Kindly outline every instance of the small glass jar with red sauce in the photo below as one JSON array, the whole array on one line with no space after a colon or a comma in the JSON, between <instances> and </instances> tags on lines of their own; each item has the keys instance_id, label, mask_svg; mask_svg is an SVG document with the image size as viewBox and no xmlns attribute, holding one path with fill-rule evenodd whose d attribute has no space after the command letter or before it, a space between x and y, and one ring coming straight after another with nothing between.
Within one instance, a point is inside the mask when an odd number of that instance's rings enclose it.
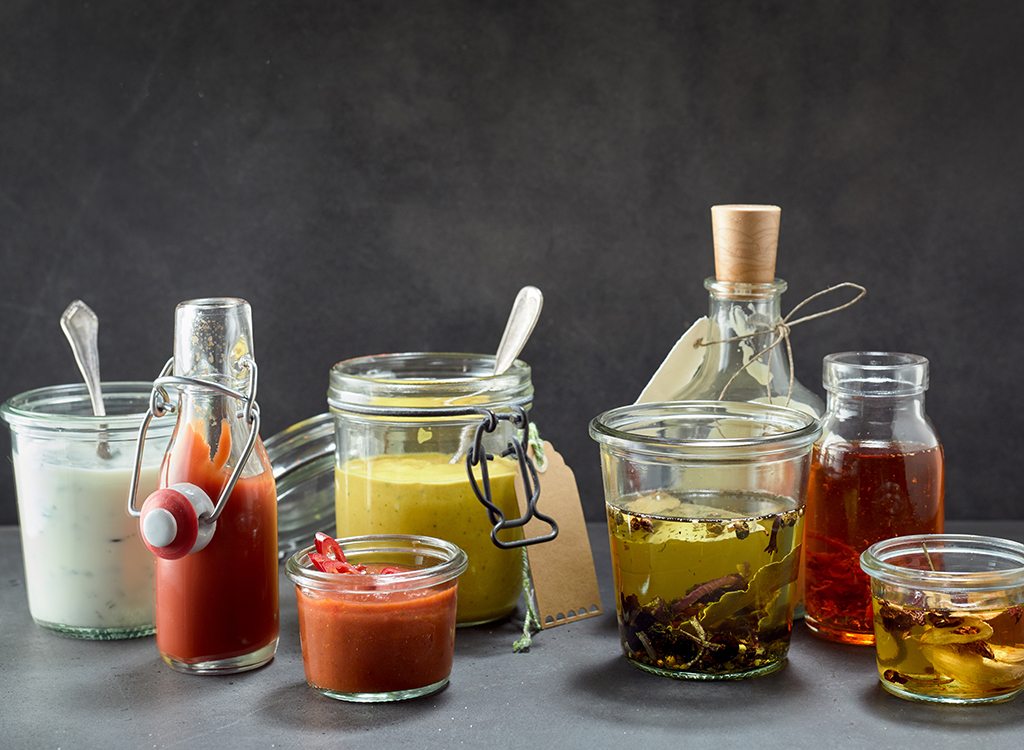
<instances>
[{"instance_id":1,"label":"small glass jar with red sauce","mask_svg":"<svg viewBox=\"0 0 1024 750\"><path fill-rule=\"evenodd\" d=\"M352 702L385 702L413 698L434 693L447 685L453 664L458 578L467 568L467 555L455 545L437 538L409 535L380 535L344 538L337 540L349 564L366 567L366 573L330 573L317 570L309 560L313 546L296 553L286 563L285 575L296 585L300 637L306 680L313 689L329 697Z\"/></svg>"},{"instance_id":2,"label":"small glass jar with red sauce","mask_svg":"<svg viewBox=\"0 0 1024 750\"><path fill-rule=\"evenodd\" d=\"M846 352L825 356L822 379L829 398L821 438L813 449L807 501L805 533L806 562L805 621L813 633L830 640L858 644L874 644L875 633L869 577L860 568L860 555L871 545L884 539L915 534L942 533L944 525L944 456L938 436L924 409L924 395L929 383L928 360L920 355L885 352Z\"/></svg>"}]
</instances>

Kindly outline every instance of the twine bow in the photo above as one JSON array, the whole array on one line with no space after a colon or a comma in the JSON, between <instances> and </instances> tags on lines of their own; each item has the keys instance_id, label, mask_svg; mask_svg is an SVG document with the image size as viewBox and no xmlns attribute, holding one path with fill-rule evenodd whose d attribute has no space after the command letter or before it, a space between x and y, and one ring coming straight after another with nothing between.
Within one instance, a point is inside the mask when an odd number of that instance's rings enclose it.
<instances>
[{"instance_id":1,"label":"twine bow","mask_svg":"<svg viewBox=\"0 0 1024 750\"><path fill-rule=\"evenodd\" d=\"M842 282L812 294L797 305L769 331L776 335L771 344L751 358L729 378L717 400L724 399L726 391L736 377L767 352L769 356L768 363L769 369L774 348L785 340L789 364L789 383L786 402L786 407L791 402L794 382L794 366L791 342L789 338L791 328L798 324L840 311L854 304L867 294L866 288L858 284L850 282ZM790 319L796 312L813 300L844 287L860 290L857 296L841 305L793 320ZM733 342L760 335L764 335L767 331L758 331L721 340L705 342L699 338L694 346L710 346L714 344ZM771 397L770 382L765 382L766 392L770 402Z\"/></svg>"}]
</instances>

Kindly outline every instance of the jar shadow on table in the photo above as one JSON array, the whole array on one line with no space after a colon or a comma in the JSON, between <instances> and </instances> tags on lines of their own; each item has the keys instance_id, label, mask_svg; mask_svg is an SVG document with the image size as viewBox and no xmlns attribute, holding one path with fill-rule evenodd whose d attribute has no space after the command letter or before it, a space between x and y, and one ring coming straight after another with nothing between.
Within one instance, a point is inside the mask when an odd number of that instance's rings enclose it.
<instances>
[{"instance_id":1,"label":"jar shadow on table","mask_svg":"<svg viewBox=\"0 0 1024 750\"><path fill-rule=\"evenodd\" d=\"M746 725L756 721L762 726L787 722L787 709L796 703L810 701L813 693L813 685L790 665L770 675L737 680L678 680L651 675L633 666L621 655L577 672L570 683L573 692L596 699L576 701L576 708L597 718L606 719L610 709L635 704L641 697L644 708L642 720L646 727L661 721L666 729L678 728L681 714L700 716L702 722L719 726Z\"/></svg>"},{"instance_id":2,"label":"jar shadow on table","mask_svg":"<svg viewBox=\"0 0 1024 750\"><path fill-rule=\"evenodd\" d=\"M450 701L451 690L449 686L436 693L416 699L392 702L369 703L341 702L319 694L303 681L264 692L257 708L260 716L284 727L311 732L345 729L358 730L377 730L386 725L389 733L393 733L399 724L420 722L425 718L437 717Z\"/></svg>"},{"instance_id":3,"label":"jar shadow on table","mask_svg":"<svg viewBox=\"0 0 1024 750\"><path fill-rule=\"evenodd\" d=\"M100 715L113 710L129 709L149 715L158 715L170 706L214 705L223 700L226 694L246 703L268 680L268 671L276 668L272 660L268 666L245 672L199 679L183 676L162 662L151 639L140 639L139 646L148 646L127 652L122 641L88 643L92 655L83 658L80 651L81 640L53 639L54 643L49 645L47 659L74 665L63 672L59 695L60 705L68 716L83 713ZM99 679L95 678L97 664L110 664L110 674ZM43 694L45 700L52 701L55 693ZM298 675L302 687L306 689L300 667Z\"/></svg>"},{"instance_id":4,"label":"jar shadow on table","mask_svg":"<svg viewBox=\"0 0 1024 750\"><path fill-rule=\"evenodd\" d=\"M522 636L525 608L521 600L516 609L509 615L493 622L477 625L460 627L456 630L455 647L456 661L471 658L486 658L494 656L506 656L512 652L512 643Z\"/></svg>"},{"instance_id":5,"label":"jar shadow on table","mask_svg":"<svg viewBox=\"0 0 1024 750\"><path fill-rule=\"evenodd\" d=\"M497 621L480 625L458 628L454 651L457 659L503 657L513 653L513 644L523 639L523 629L526 606L522 598L515 609L509 616ZM541 652L551 644L572 633L579 627L594 637L609 638L608 644L618 644L618 626L614 609L595 616L589 616L560 623L557 627L531 631L532 644L527 654Z\"/></svg>"},{"instance_id":6,"label":"jar shadow on table","mask_svg":"<svg viewBox=\"0 0 1024 750\"><path fill-rule=\"evenodd\" d=\"M877 680L858 694L865 712L878 718L897 723L937 729L973 731L1010 726L1020 727L1021 708L1016 701L981 705L963 705L930 703L902 699L887 692Z\"/></svg>"},{"instance_id":7,"label":"jar shadow on table","mask_svg":"<svg viewBox=\"0 0 1024 750\"><path fill-rule=\"evenodd\" d=\"M619 629L614 601L610 606L606 606L604 612L600 615L588 621L594 623L602 634L615 638L611 643L618 643L619 639Z\"/></svg>"}]
</instances>

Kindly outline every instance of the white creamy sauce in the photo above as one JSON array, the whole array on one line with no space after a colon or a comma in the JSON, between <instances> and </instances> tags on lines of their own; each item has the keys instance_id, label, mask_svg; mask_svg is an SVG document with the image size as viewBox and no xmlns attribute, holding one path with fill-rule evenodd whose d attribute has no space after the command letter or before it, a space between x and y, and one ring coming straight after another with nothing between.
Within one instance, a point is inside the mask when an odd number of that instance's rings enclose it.
<instances>
[{"instance_id":1,"label":"white creamy sauce","mask_svg":"<svg viewBox=\"0 0 1024 750\"><path fill-rule=\"evenodd\" d=\"M108 469L96 456L96 444L74 444L60 457L29 449L26 454L24 442L14 459L29 606L33 618L46 624L106 630L152 627L155 559L141 540L138 521L126 512L132 458L116 457ZM142 468L136 506L141 507L141 500L157 488L158 464Z\"/></svg>"}]
</instances>

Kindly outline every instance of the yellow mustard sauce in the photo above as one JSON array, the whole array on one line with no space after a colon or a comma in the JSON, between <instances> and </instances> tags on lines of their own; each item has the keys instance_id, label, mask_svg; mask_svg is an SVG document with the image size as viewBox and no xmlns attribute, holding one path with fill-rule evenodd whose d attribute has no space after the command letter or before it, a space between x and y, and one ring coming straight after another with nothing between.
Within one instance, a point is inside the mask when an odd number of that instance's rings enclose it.
<instances>
[{"instance_id":1,"label":"yellow mustard sauce","mask_svg":"<svg viewBox=\"0 0 1024 750\"><path fill-rule=\"evenodd\" d=\"M486 509L477 498L469 482L464 461L450 463L451 456L438 453L379 455L372 458L351 460L335 471L335 495L338 537L369 534L418 534L444 539L460 547L468 555L468 568L459 579L457 621L461 625L489 622L508 615L514 608L521 592L521 553L517 550L503 550L494 545L490 536L491 527ZM514 485L517 468L513 461L498 458L488 463L492 502L510 519L519 515ZM502 541L522 538L521 529L501 532ZM473 471L480 482L478 467Z\"/></svg>"}]
</instances>

